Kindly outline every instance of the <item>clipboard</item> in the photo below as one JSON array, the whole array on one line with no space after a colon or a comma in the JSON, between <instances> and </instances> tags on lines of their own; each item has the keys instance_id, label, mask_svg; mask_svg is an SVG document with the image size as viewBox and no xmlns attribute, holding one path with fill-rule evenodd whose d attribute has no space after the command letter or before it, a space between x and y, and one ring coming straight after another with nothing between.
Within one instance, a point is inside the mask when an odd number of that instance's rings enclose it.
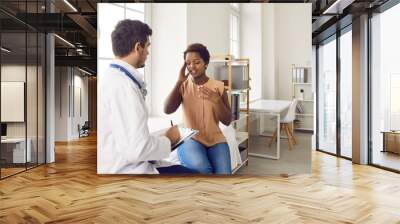
<instances>
[{"instance_id":1,"label":"clipboard","mask_svg":"<svg viewBox=\"0 0 400 224\"><path fill-rule=\"evenodd\" d=\"M199 131L193 129L180 127L179 129L181 136L180 140L175 144L171 146L171 151L175 150L178 147L182 144L187 140L196 135Z\"/></svg>"}]
</instances>

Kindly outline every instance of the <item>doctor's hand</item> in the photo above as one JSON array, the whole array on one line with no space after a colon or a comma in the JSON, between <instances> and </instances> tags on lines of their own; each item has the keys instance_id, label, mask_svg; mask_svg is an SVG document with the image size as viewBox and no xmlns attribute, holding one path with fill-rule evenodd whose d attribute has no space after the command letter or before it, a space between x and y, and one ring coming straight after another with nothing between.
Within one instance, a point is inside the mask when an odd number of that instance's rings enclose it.
<instances>
[{"instance_id":1,"label":"doctor's hand","mask_svg":"<svg viewBox=\"0 0 400 224\"><path fill-rule=\"evenodd\" d=\"M184 63L180 70L178 82L182 82L186 81L187 77L188 79L189 73L185 74L186 68L186 62L184 62Z\"/></svg>"},{"instance_id":2,"label":"doctor's hand","mask_svg":"<svg viewBox=\"0 0 400 224\"><path fill-rule=\"evenodd\" d=\"M166 131L165 136L171 141L171 145L173 145L177 143L180 139L180 133L178 128L175 124L174 126L170 128Z\"/></svg>"}]
</instances>

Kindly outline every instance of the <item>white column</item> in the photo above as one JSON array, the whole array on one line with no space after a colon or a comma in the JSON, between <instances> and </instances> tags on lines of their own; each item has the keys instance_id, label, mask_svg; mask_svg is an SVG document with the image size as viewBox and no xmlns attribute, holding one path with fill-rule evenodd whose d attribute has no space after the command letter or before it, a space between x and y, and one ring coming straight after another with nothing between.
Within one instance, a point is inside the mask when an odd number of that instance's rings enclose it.
<instances>
[{"instance_id":1,"label":"white column","mask_svg":"<svg viewBox=\"0 0 400 224\"><path fill-rule=\"evenodd\" d=\"M367 164L368 160L368 38L367 40L368 32L368 15L363 15L353 20L352 28L352 50L353 54L352 63L353 74L352 85L352 92L353 96L352 105L352 159L354 163L363 164Z\"/></svg>"},{"instance_id":2,"label":"white column","mask_svg":"<svg viewBox=\"0 0 400 224\"><path fill-rule=\"evenodd\" d=\"M275 4L262 4L262 19L261 23L262 31L262 51L261 55L262 61L262 99L276 99L278 90L278 80L276 76L277 66L276 56L275 25Z\"/></svg>"},{"instance_id":3,"label":"white column","mask_svg":"<svg viewBox=\"0 0 400 224\"><path fill-rule=\"evenodd\" d=\"M46 163L51 163L55 161L55 147L54 143L55 129L55 69L54 71L55 65L55 57L54 50L55 46L54 41L54 34L47 34L46 39L46 63L47 61L46 70Z\"/></svg>"}]
</instances>

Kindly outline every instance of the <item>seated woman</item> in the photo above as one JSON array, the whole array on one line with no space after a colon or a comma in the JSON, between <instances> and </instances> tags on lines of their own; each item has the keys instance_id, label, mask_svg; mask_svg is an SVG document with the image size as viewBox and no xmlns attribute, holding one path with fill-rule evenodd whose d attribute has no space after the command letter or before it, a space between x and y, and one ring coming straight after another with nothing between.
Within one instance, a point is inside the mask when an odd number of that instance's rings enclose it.
<instances>
[{"instance_id":1,"label":"seated woman","mask_svg":"<svg viewBox=\"0 0 400 224\"><path fill-rule=\"evenodd\" d=\"M191 139L180 146L177 153L182 165L199 172L205 174L213 173L218 174L231 174L231 163L229 147L223 134L219 127L220 120L224 125L229 125L231 121L231 112L227 94L224 90L224 83L210 78L206 74L206 70L210 59L210 55L206 47L200 43L196 43L188 46L184 54L184 63L180 71L179 77L175 86L165 102L164 112L170 114L176 111L181 103L183 107L184 123L185 126L199 131L199 133ZM185 74L186 67L189 73Z\"/></svg>"}]
</instances>

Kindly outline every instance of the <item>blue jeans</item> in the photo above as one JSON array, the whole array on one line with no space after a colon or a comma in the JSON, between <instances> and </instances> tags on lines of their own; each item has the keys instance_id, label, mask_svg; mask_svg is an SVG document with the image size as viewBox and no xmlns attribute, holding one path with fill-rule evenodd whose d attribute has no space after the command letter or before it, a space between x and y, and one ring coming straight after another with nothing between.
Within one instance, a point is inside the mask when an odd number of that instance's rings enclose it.
<instances>
[{"instance_id":1,"label":"blue jeans","mask_svg":"<svg viewBox=\"0 0 400 224\"><path fill-rule=\"evenodd\" d=\"M171 175L188 174L198 174L198 172L194 170L187 168L183 166L177 165L172 165L174 166L162 167L158 167L157 169L160 175L161 174Z\"/></svg>"},{"instance_id":2,"label":"blue jeans","mask_svg":"<svg viewBox=\"0 0 400 224\"><path fill-rule=\"evenodd\" d=\"M231 174L231 164L230 153L229 148L227 143L219 143L214 145L210 147L207 147L196 141L192 139L186 141L179 147L177 152L179 159L183 166L197 171L203 174L208 174L212 173L219 174Z\"/></svg>"}]
</instances>

